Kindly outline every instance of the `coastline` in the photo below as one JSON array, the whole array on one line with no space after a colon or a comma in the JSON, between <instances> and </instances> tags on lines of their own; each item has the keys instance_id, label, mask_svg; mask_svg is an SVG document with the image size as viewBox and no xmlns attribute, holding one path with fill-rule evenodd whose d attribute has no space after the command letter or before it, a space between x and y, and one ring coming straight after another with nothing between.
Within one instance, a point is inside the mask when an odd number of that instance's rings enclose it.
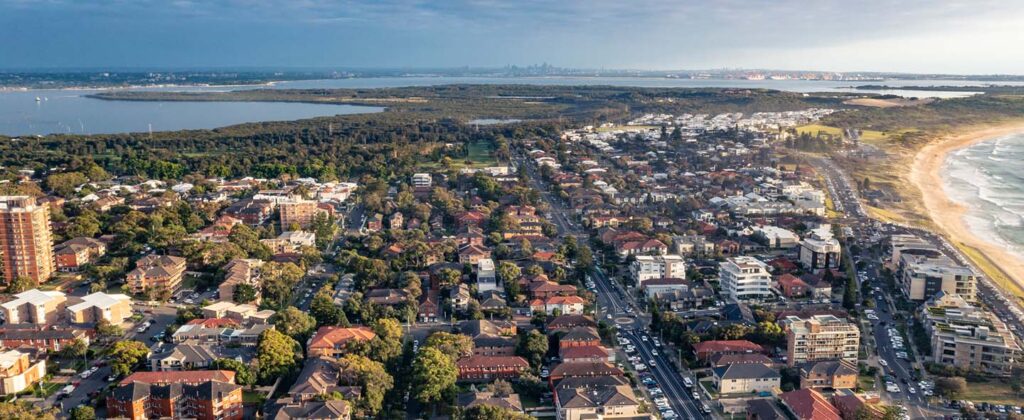
<instances>
[{"instance_id":1,"label":"coastline","mask_svg":"<svg viewBox=\"0 0 1024 420\"><path fill-rule=\"evenodd\" d=\"M982 269L992 282L1011 294L1020 296L1024 288L1024 260L997 243L986 240L971 230L964 218L968 208L950 198L946 192L941 174L949 154L972 145L1004 136L1024 132L1024 121L1014 121L991 126L971 127L943 137L926 145L915 154L906 177L908 181L921 192L922 202L928 216L951 243L959 248ZM993 269L999 272L993 273Z\"/></svg>"}]
</instances>

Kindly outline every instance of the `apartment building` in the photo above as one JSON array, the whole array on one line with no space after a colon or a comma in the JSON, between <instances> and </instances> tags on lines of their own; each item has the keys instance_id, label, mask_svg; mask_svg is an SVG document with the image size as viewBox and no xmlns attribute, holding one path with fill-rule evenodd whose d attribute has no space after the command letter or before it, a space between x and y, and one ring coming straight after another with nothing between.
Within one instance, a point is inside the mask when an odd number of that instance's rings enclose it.
<instances>
[{"instance_id":1,"label":"apartment building","mask_svg":"<svg viewBox=\"0 0 1024 420\"><path fill-rule=\"evenodd\" d=\"M833 315L816 315L806 319L795 316L788 316L780 322L786 332L787 342L787 363L792 367L802 363L829 360L844 360L856 362L858 357L858 349L860 338L860 332L856 325Z\"/></svg>"},{"instance_id":2,"label":"apartment building","mask_svg":"<svg viewBox=\"0 0 1024 420\"><path fill-rule=\"evenodd\" d=\"M959 295L968 301L972 302L976 301L977 289L977 278L974 272L968 267L961 265L944 255L938 255L913 253L903 250L897 265L897 280L904 294L911 300L922 301L929 299L940 292Z\"/></svg>"},{"instance_id":3,"label":"apartment building","mask_svg":"<svg viewBox=\"0 0 1024 420\"><path fill-rule=\"evenodd\" d=\"M143 293L147 290L166 290L173 293L179 289L186 267L186 258L164 255L156 255L150 254L136 261L136 268L127 274L126 279L129 289L132 293L139 294Z\"/></svg>"},{"instance_id":4,"label":"apartment building","mask_svg":"<svg viewBox=\"0 0 1024 420\"><path fill-rule=\"evenodd\" d=\"M411 179L411 183L413 187L423 187L428 188L432 186L432 176L428 173L417 173L412 175Z\"/></svg>"},{"instance_id":5,"label":"apartment building","mask_svg":"<svg viewBox=\"0 0 1024 420\"><path fill-rule=\"evenodd\" d=\"M831 230L831 225L825 224L816 229L812 230L800 243L799 248L799 260L805 269L815 272L819 272L825 270L838 268L841 260L841 247L839 241L833 237Z\"/></svg>"},{"instance_id":6,"label":"apartment building","mask_svg":"<svg viewBox=\"0 0 1024 420\"><path fill-rule=\"evenodd\" d=\"M19 277L27 277L38 283L46 281L55 271L55 265L49 208L45 205L38 205L34 197L26 196L0 196L0 262L2 262L4 279L8 283Z\"/></svg>"},{"instance_id":7,"label":"apartment building","mask_svg":"<svg viewBox=\"0 0 1024 420\"><path fill-rule=\"evenodd\" d=\"M0 353L0 394L5 395L9 395L19 393L28 389L37 383L41 381L46 374L46 365L45 360L32 361L28 353L24 353L18 350L9 350Z\"/></svg>"},{"instance_id":8,"label":"apartment building","mask_svg":"<svg viewBox=\"0 0 1024 420\"><path fill-rule=\"evenodd\" d=\"M1005 324L992 313L972 305L963 296L941 292L922 306L920 317L931 340L932 358L936 363L977 370L999 375L1009 375L1014 364L1021 358L1021 348Z\"/></svg>"},{"instance_id":9,"label":"apartment building","mask_svg":"<svg viewBox=\"0 0 1024 420\"><path fill-rule=\"evenodd\" d=\"M102 320L115 325L119 324L132 315L131 298L123 294L109 294L102 292L96 292L80 298L74 297L70 299L67 311L70 321L74 323L97 323Z\"/></svg>"},{"instance_id":10,"label":"apartment building","mask_svg":"<svg viewBox=\"0 0 1024 420\"><path fill-rule=\"evenodd\" d=\"M37 289L32 289L15 295L13 300L0 304L4 318L8 324L33 324L44 325L51 324L57 321L64 310L67 299L64 293L57 291L41 291Z\"/></svg>"},{"instance_id":11,"label":"apartment building","mask_svg":"<svg viewBox=\"0 0 1024 420\"><path fill-rule=\"evenodd\" d=\"M237 286L244 285L251 286L255 292L255 299L250 303L259 304L261 299L261 289L260 285L261 269L263 265L263 261L256 259L234 259L225 268L225 279L218 287L219 296L221 301L230 302L236 302L234 294Z\"/></svg>"},{"instance_id":12,"label":"apartment building","mask_svg":"<svg viewBox=\"0 0 1024 420\"><path fill-rule=\"evenodd\" d=\"M103 255L106 251L106 244L96 239L85 237L77 237L69 240L56 246L54 249L56 268L60 271L65 272L76 272L80 270L82 266Z\"/></svg>"},{"instance_id":13,"label":"apartment building","mask_svg":"<svg viewBox=\"0 0 1024 420\"><path fill-rule=\"evenodd\" d=\"M242 396L243 387L234 383L234 372L213 370L214 371L181 371L137 372L124 379L107 397L108 417L115 418L141 419L156 418L191 418L201 420L241 420L244 414Z\"/></svg>"},{"instance_id":14,"label":"apartment building","mask_svg":"<svg viewBox=\"0 0 1024 420\"><path fill-rule=\"evenodd\" d=\"M319 213L330 213L327 209L322 207L317 201L301 199L281 202L279 206L280 214L280 221L282 229L286 229L293 224L296 224L302 228L306 228L310 226L315 217Z\"/></svg>"},{"instance_id":15,"label":"apartment building","mask_svg":"<svg viewBox=\"0 0 1024 420\"><path fill-rule=\"evenodd\" d=\"M741 256L730 258L720 265L720 275L722 291L726 298L732 301L738 301L759 300L771 296L771 285L772 279L766 264L752 257Z\"/></svg>"},{"instance_id":16,"label":"apartment building","mask_svg":"<svg viewBox=\"0 0 1024 420\"><path fill-rule=\"evenodd\" d=\"M685 261L681 256L669 254L670 255L638 255L634 261L630 264L630 271L633 279L636 283L638 287L642 285L644 281L663 278L686 278L686 272Z\"/></svg>"}]
</instances>

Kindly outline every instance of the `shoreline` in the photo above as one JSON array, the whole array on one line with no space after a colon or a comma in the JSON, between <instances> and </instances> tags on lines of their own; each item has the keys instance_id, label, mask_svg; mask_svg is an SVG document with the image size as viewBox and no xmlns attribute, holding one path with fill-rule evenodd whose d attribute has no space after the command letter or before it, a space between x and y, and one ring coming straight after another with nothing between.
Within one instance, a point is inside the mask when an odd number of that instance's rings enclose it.
<instances>
[{"instance_id":1,"label":"shoreline","mask_svg":"<svg viewBox=\"0 0 1024 420\"><path fill-rule=\"evenodd\" d=\"M921 192L922 202L928 216L950 243L964 251L964 247L975 252L964 252L976 265L984 271L986 266L997 270L1013 285L1007 285L992 273L985 273L992 283L1012 295L1020 296L1020 292L1024 290L1024 260L1000 244L986 240L970 229L964 217L970 208L948 197L941 174L950 153L983 142L993 140L1000 137L1024 132L1024 121L1014 121L991 126L971 127L943 137L926 145L916 153L905 178Z\"/></svg>"}]
</instances>

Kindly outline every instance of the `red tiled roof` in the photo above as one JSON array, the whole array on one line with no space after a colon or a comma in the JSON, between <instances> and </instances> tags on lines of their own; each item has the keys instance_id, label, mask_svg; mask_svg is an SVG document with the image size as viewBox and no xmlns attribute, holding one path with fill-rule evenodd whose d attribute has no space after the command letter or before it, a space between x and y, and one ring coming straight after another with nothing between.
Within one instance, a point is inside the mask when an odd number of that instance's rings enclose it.
<instances>
[{"instance_id":1,"label":"red tiled roof","mask_svg":"<svg viewBox=\"0 0 1024 420\"><path fill-rule=\"evenodd\" d=\"M764 351L762 347L754 343L747 340L715 340L698 343L694 346L695 353L722 352L747 352L745 351L759 352Z\"/></svg>"},{"instance_id":2,"label":"red tiled roof","mask_svg":"<svg viewBox=\"0 0 1024 420\"><path fill-rule=\"evenodd\" d=\"M456 364L459 369L474 368L490 368L494 367L513 368L524 370L529 369L529 364L524 358L517 356L489 356L475 355L458 360Z\"/></svg>"},{"instance_id":3,"label":"red tiled roof","mask_svg":"<svg viewBox=\"0 0 1024 420\"><path fill-rule=\"evenodd\" d=\"M178 383L197 384L210 381L215 381L233 383L235 382L235 372L227 370L201 370L197 371L170 371L148 372L136 372L123 379L119 384L122 385L130 384L134 382L139 382L153 384L161 384Z\"/></svg>"},{"instance_id":4,"label":"red tiled roof","mask_svg":"<svg viewBox=\"0 0 1024 420\"><path fill-rule=\"evenodd\" d=\"M584 346L582 347L568 347L560 349L560 356L562 360L584 358L609 358L609 350L600 346Z\"/></svg>"},{"instance_id":5,"label":"red tiled roof","mask_svg":"<svg viewBox=\"0 0 1024 420\"><path fill-rule=\"evenodd\" d=\"M842 420L839 410L831 404L819 392L809 389L802 389L784 393L779 396L782 400L790 409L795 414L799 420Z\"/></svg>"},{"instance_id":6,"label":"red tiled roof","mask_svg":"<svg viewBox=\"0 0 1024 420\"><path fill-rule=\"evenodd\" d=\"M205 328L222 328L235 327L239 326L238 322L233 319L227 318L202 318L198 319L189 320L186 325L199 325Z\"/></svg>"},{"instance_id":7,"label":"red tiled roof","mask_svg":"<svg viewBox=\"0 0 1024 420\"><path fill-rule=\"evenodd\" d=\"M372 340L376 336L374 332L366 327L355 327L351 328L332 326L325 326L318 329L316 335L310 340L309 349L320 348L333 348L337 345L346 343L353 340L362 341L367 341Z\"/></svg>"}]
</instances>

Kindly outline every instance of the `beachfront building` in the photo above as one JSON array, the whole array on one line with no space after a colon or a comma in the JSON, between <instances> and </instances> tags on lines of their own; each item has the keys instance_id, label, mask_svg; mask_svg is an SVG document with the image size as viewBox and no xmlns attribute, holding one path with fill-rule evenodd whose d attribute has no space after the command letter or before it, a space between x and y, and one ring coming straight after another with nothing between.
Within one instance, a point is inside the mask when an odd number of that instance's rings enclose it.
<instances>
[{"instance_id":1,"label":"beachfront building","mask_svg":"<svg viewBox=\"0 0 1024 420\"><path fill-rule=\"evenodd\" d=\"M805 269L815 272L819 272L824 270L835 269L839 267L841 252L841 247L839 241L833 237L831 230L831 225L825 224L813 230L800 242L799 251L799 260Z\"/></svg>"},{"instance_id":2,"label":"beachfront building","mask_svg":"<svg viewBox=\"0 0 1024 420\"><path fill-rule=\"evenodd\" d=\"M959 295L968 301L972 302L976 301L977 289L977 278L973 270L956 262L942 254L934 257L928 254L919 254L907 252L902 252L898 264L897 279L903 292L910 300L921 301L929 299L940 292Z\"/></svg>"},{"instance_id":3,"label":"beachfront building","mask_svg":"<svg viewBox=\"0 0 1024 420\"><path fill-rule=\"evenodd\" d=\"M833 315L816 315L806 319L795 316L788 316L780 322L785 330L787 339L787 363L792 367L802 363L829 360L846 360L856 363L858 356L858 350L860 338L860 332L857 325Z\"/></svg>"},{"instance_id":4,"label":"beachfront building","mask_svg":"<svg viewBox=\"0 0 1024 420\"><path fill-rule=\"evenodd\" d=\"M739 301L760 300L771 296L771 285L772 279L766 264L752 257L741 256L730 258L720 265L720 273L722 293L726 298L732 301Z\"/></svg>"},{"instance_id":5,"label":"beachfront building","mask_svg":"<svg viewBox=\"0 0 1024 420\"><path fill-rule=\"evenodd\" d=\"M932 358L936 363L974 370L980 370L991 374L1006 375L1010 374L1015 362L1021 358L1021 348L1003 322L990 312L972 305L963 296L941 292L922 306L920 317L931 340Z\"/></svg>"}]
</instances>

